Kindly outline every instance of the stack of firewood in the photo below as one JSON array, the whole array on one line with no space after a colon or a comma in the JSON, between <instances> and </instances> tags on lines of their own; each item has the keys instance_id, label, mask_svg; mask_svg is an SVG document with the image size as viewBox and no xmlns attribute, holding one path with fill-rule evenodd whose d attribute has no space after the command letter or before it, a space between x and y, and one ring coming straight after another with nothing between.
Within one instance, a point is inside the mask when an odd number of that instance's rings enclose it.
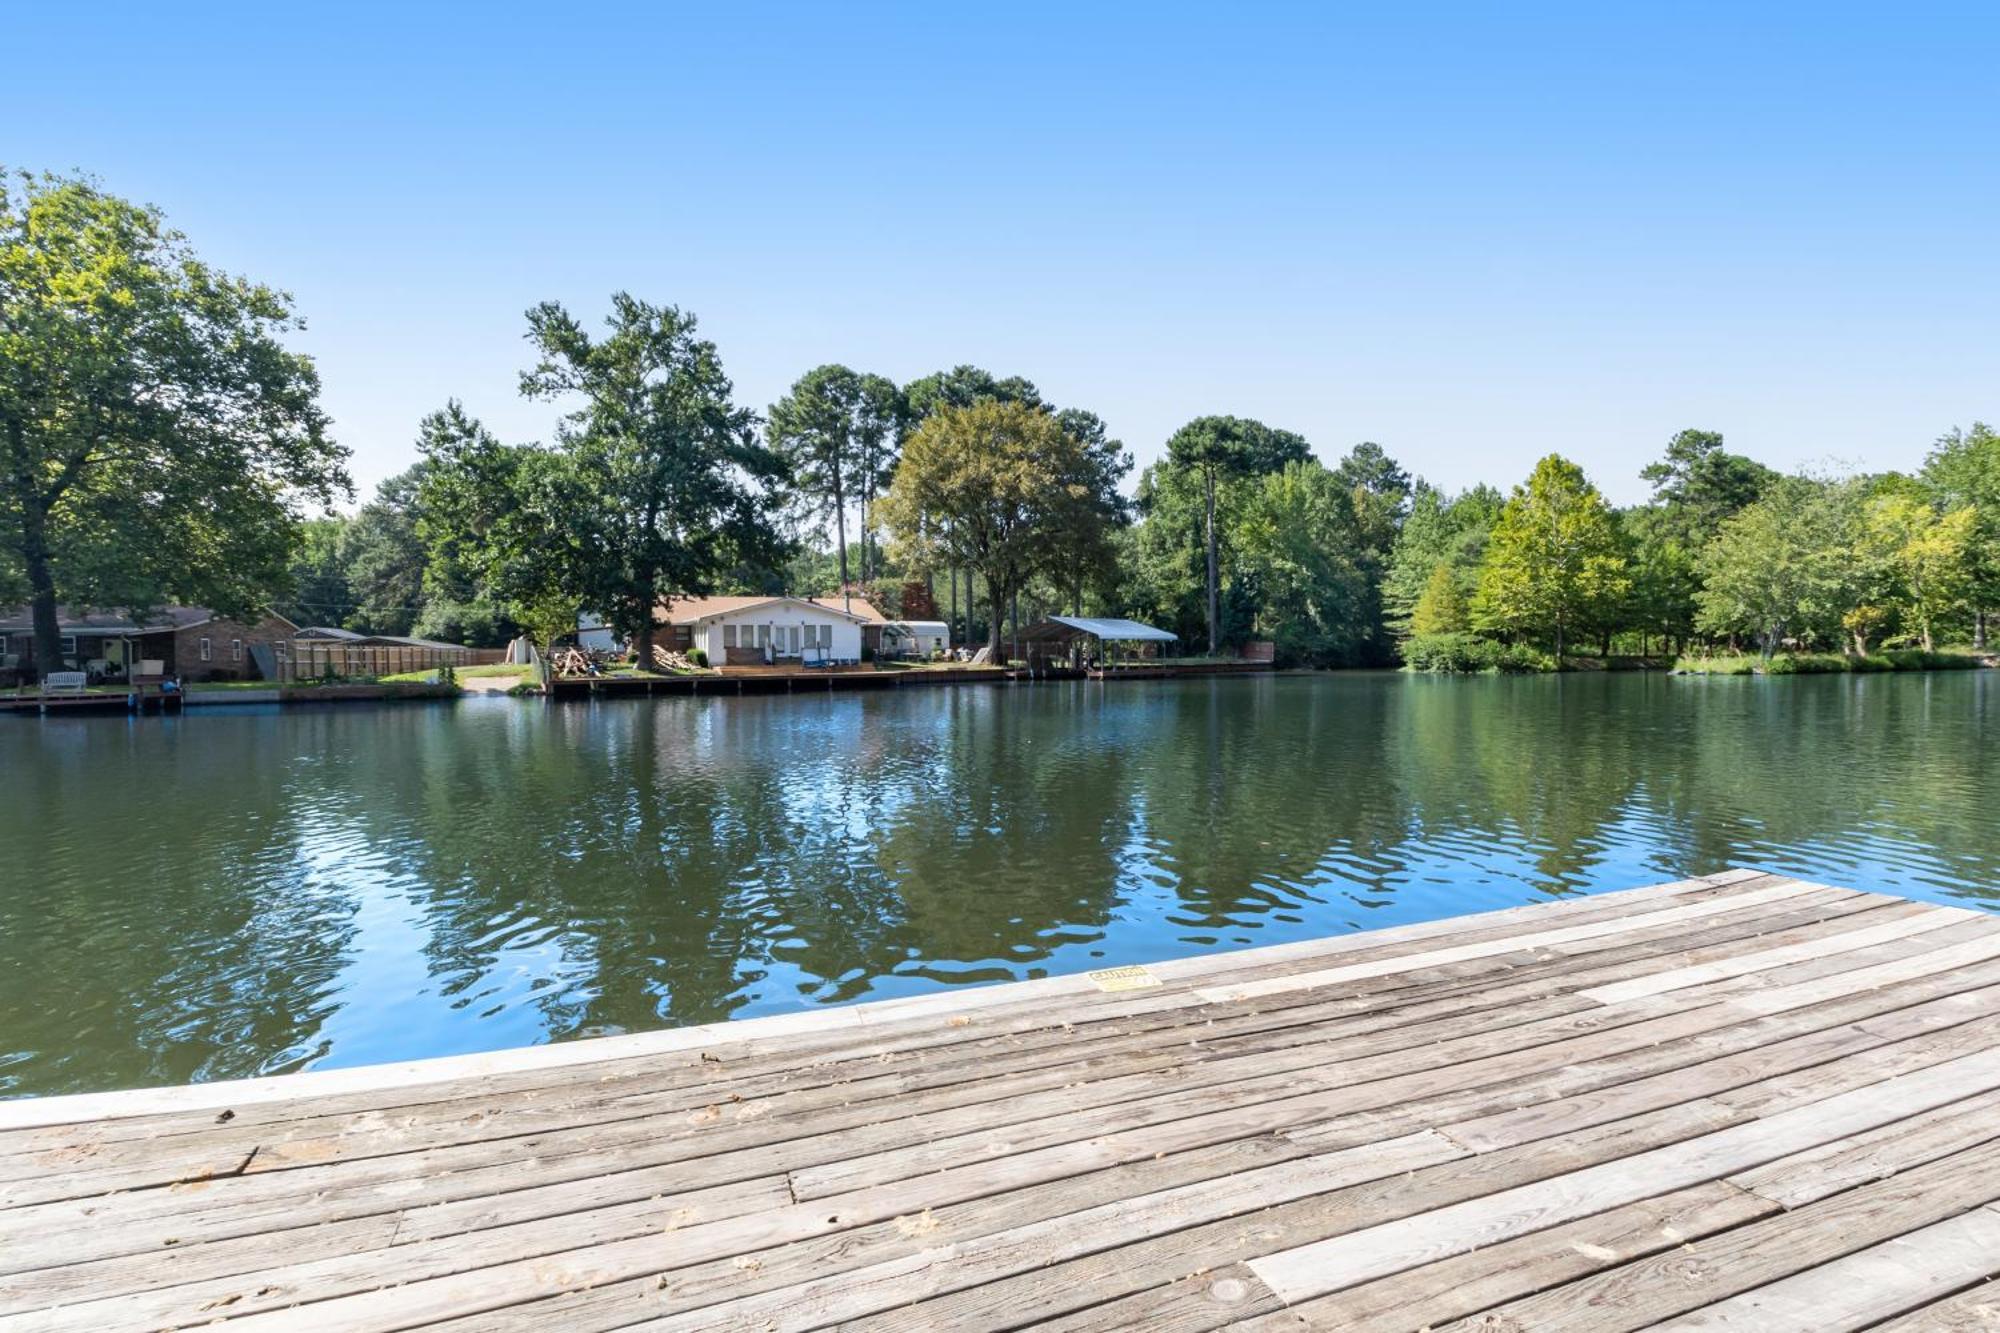
<instances>
[{"instance_id":1,"label":"stack of firewood","mask_svg":"<svg viewBox=\"0 0 2000 1333\"><path fill-rule=\"evenodd\" d=\"M678 672L688 672L701 669L684 654L656 644L653 648L653 654L656 663L661 669Z\"/></svg>"}]
</instances>

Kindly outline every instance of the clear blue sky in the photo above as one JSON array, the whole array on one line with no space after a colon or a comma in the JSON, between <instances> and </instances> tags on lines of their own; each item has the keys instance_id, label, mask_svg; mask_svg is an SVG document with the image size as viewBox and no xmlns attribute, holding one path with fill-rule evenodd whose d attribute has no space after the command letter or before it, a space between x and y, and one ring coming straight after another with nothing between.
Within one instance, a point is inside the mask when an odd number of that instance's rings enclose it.
<instances>
[{"instance_id":1,"label":"clear blue sky","mask_svg":"<svg viewBox=\"0 0 2000 1333\"><path fill-rule=\"evenodd\" d=\"M1054 401L1096 409L1144 462L1191 415L1235 412L1303 432L1328 460L1367 438L1440 484L1513 483L1549 449L1578 458L1618 501L1644 494L1635 472L1679 427L1710 427L1765 461L1912 467L1946 426L2000 414L1999 6L1480 4L1457 6L698 5L692 6L31 5L14 0L0 17L10 50L0 162L94 173L115 191L161 205L209 259L294 292L337 427L365 487L410 462L416 419L454 395L512 439L545 436L551 412L517 398L524 308L551 297L594 319L614 288L697 311L748 404L762 408L810 366L834 360L903 380L962 361L1032 377Z\"/></svg>"}]
</instances>

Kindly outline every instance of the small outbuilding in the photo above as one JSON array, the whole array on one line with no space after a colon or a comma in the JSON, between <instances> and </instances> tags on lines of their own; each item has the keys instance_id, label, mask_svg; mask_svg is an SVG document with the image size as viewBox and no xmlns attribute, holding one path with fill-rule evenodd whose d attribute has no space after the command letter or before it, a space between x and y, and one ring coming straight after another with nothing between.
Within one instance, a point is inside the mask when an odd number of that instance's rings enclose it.
<instances>
[{"instance_id":1,"label":"small outbuilding","mask_svg":"<svg viewBox=\"0 0 2000 1333\"><path fill-rule=\"evenodd\" d=\"M942 654L949 647L950 629L946 622L921 620L894 620L883 622L880 628L878 655L885 659L927 660Z\"/></svg>"}]
</instances>

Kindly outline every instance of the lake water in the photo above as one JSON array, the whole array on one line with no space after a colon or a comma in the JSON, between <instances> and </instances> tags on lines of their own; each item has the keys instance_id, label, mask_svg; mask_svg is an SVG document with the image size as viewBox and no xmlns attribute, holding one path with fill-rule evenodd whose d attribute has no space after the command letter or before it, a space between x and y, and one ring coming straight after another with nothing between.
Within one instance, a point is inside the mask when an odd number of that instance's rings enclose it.
<instances>
[{"instance_id":1,"label":"lake water","mask_svg":"<svg viewBox=\"0 0 2000 1333\"><path fill-rule=\"evenodd\" d=\"M1748 865L2000 911L2000 672L1904 676L1696 679L1643 675L1446 679L1379 674L901 690L876 694L549 705L502 699L436 705L214 710L167 718L0 719L0 1091L33 1094L208 1079L454 1053L742 1016L1282 942Z\"/></svg>"}]
</instances>

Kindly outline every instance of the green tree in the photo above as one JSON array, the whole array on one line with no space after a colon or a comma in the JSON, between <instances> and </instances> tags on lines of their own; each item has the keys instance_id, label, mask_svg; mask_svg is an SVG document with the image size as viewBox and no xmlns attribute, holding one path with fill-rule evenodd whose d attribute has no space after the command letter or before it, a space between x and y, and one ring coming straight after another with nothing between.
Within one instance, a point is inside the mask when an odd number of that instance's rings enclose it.
<instances>
[{"instance_id":1,"label":"green tree","mask_svg":"<svg viewBox=\"0 0 2000 1333\"><path fill-rule=\"evenodd\" d=\"M281 340L300 325L286 295L210 268L157 212L105 193L88 180L0 175L0 567L0 585L18 580L28 592L39 662L59 660L58 604L145 608L174 599L245 615L285 591L305 505L328 505L349 491L342 450L328 438L313 364Z\"/></svg>"},{"instance_id":2,"label":"green tree","mask_svg":"<svg viewBox=\"0 0 2000 1333\"><path fill-rule=\"evenodd\" d=\"M352 593L342 552L343 541L350 521L336 514L302 522L287 581L291 594L275 608L298 625L337 624L352 602Z\"/></svg>"},{"instance_id":3,"label":"green tree","mask_svg":"<svg viewBox=\"0 0 2000 1333\"><path fill-rule=\"evenodd\" d=\"M502 443L454 401L422 421L417 445L424 460L415 527L426 552L424 624L429 635L447 639L446 622L462 627L479 623L480 615L467 609L467 602L500 607L544 644L575 628L594 566L603 551L603 510L581 483L573 456L557 450Z\"/></svg>"},{"instance_id":4,"label":"green tree","mask_svg":"<svg viewBox=\"0 0 2000 1333\"><path fill-rule=\"evenodd\" d=\"M908 382L903 391L903 434L906 441L909 432L938 412L950 407L965 408L981 402L1015 403L1038 408L1051 408L1032 382L1021 376L998 377L980 367L964 364ZM975 595L971 570L964 570L964 629L967 642L974 638ZM947 606L957 604L960 570L958 566L927 563L918 567L928 580L936 572L946 573L953 589L944 601ZM920 549L942 550L939 543L919 543Z\"/></svg>"},{"instance_id":5,"label":"green tree","mask_svg":"<svg viewBox=\"0 0 2000 1333\"><path fill-rule=\"evenodd\" d=\"M1974 644L1983 650L1988 644L1991 617L2000 607L2000 434L1985 423L1975 421L1968 430L1953 429L1938 439L1924 467L1923 478L1945 510L1971 507L1976 511L1975 532L1967 557Z\"/></svg>"},{"instance_id":6,"label":"green tree","mask_svg":"<svg viewBox=\"0 0 2000 1333\"><path fill-rule=\"evenodd\" d=\"M1044 408L1049 406L1032 382L1020 376L997 377L981 368L963 364L946 371L940 371L911 382L903 389L904 407L911 427L949 407L966 408L980 402L1004 402Z\"/></svg>"},{"instance_id":7,"label":"green tree","mask_svg":"<svg viewBox=\"0 0 2000 1333\"><path fill-rule=\"evenodd\" d=\"M890 482L910 421L904 393L887 377L866 373L860 379L860 400L856 423L856 471L861 510L861 577L864 583L882 576L872 511L876 500Z\"/></svg>"},{"instance_id":8,"label":"green tree","mask_svg":"<svg viewBox=\"0 0 2000 1333\"><path fill-rule=\"evenodd\" d=\"M985 581L991 608L988 643L997 655L1007 606L1029 577L1046 566L1071 525L1101 523L1115 501L1101 493L1107 477L1099 459L1046 410L1025 404L987 399L965 407L944 407L931 414L906 442L893 482L877 508L906 559L920 569L943 563L975 572Z\"/></svg>"},{"instance_id":9,"label":"green tree","mask_svg":"<svg viewBox=\"0 0 2000 1333\"><path fill-rule=\"evenodd\" d=\"M1291 432L1274 429L1254 420L1225 416L1197 417L1175 433L1166 446L1169 463L1199 479L1203 496L1205 567L1205 613L1209 654L1218 652L1221 644L1219 607L1220 559L1217 519L1217 487L1227 480L1266 474L1311 456L1304 438Z\"/></svg>"},{"instance_id":10,"label":"green tree","mask_svg":"<svg viewBox=\"0 0 2000 1333\"><path fill-rule=\"evenodd\" d=\"M1118 557L1117 535L1130 521L1129 506L1119 487L1134 465L1122 442L1110 436L1101 418L1088 410L1071 408L1055 412L1056 422L1076 447L1074 487L1074 519L1049 535L1038 572L1057 596L1054 602L1080 615L1085 588L1113 575Z\"/></svg>"},{"instance_id":11,"label":"green tree","mask_svg":"<svg viewBox=\"0 0 2000 1333\"><path fill-rule=\"evenodd\" d=\"M1974 584L1969 556L1977 539L1978 512L1968 505L1940 515L1924 497L1891 492L1872 498L1864 520L1864 540L1890 577L1892 602L1907 629L1915 633L1924 651L1933 651L1939 624L1958 617L1967 609Z\"/></svg>"},{"instance_id":12,"label":"green tree","mask_svg":"<svg viewBox=\"0 0 2000 1333\"><path fill-rule=\"evenodd\" d=\"M427 464L421 462L381 482L373 498L359 510L343 534L341 556L351 590L350 606L336 623L359 632L403 636L413 632L428 593L464 596L463 589L427 587L440 573L429 565L419 527L418 505Z\"/></svg>"},{"instance_id":13,"label":"green tree","mask_svg":"<svg viewBox=\"0 0 2000 1333\"><path fill-rule=\"evenodd\" d=\"M1797 635L1836 639L1843 633L1842 616L1861 602L1866 572L1858 560L1861 489L1854 483L1829 483L1806 477L1784 477L1766 487L1763 497L1723 523L1696 559L1703 584L1698 595L1697 629L1717 635L1754 635L1765 658L1771 656L1787 637Z\"/></svg>"},{"instance_id":14,"label":"green tree","mask_svg":"<svg viewBox=\"0 0 2000 1333\"><path fill-rule=\"evenodd\" d=\"M1653 504L1630 509L1622 515L1622 527L1628 543L1630 588L1622 619L1625 626L1639 631L1642 637L1656 635L1670 643L1684 643L1694 633L1697 599L1701 584L1694 547L1689 546L1685 528L1663 505Z\"/></svg>"},{"instance_id":15,"label":"green tree","mask_svg":"<svg viewBox=\"0 0 2000 1333\"><path fill-rule=\"evenodd\" d=\"M1205 598L1203 508L1199 479L1163 460L1147 467L1139 477L1134 504L1139 518L1126 541L1122 589L1118 600L1125 610L1143 620L1173 630L1186 644L1200 641L1205 631ZM1224 601L1225 632L1238 629L1247 635L1250 625L1233 598Z\"/></svg>"},{"instance_id":16,"label":"green tree","mask_svg":"<svg viewBox=\"0 0 2000 1333\"><path fill-rule=\"evenodd\" d=\"M1375 592L1367 561L1369 536L1356 509L1361 487L1310 458L1258 477L1249 488L1230 533L1245 583L1253 590L1257 632L1272 639L1282 660L1323 667L1352 664L1370 655L1377 621L1372 614Z\"/></svg>"},{"instance_id":17,"label":"green tree","mask_svg":"<svg viewBox=\"0 0 2000 1333\"><path fill-rule=\"evenodd\" d=\"M1385 566L1397 534L1409 510L1414 485L1408 473L1389 456L1380 444L1364 441L1353 448L1333 469L1334 475L1352 496L1357 530L1364 548Z\"/></svg>"},{"instance_id":18,"label":"green tree","mask_svg":"<svg viewBox=\"0 0 2000 1333\"><path fill-rule=\"evenodd\" d=\"M1397 533L1383 581L1383 610L1389 626L1399 632L1410 633L1413 613L1440 562L1451 567L1463 600L1469 600L1475 587L1487 540L1505 504L1506 497L1492 486L1478 485L1452 498L1421 480L1415 483L1409 511Z\"/></svg>"},{"instance_id":19,"label":"green tree","mask_svg":"<svg viewBox=\"0 0 2000 1333\"><path fill-rule=\"evenodd\" d=\"M1688 429L1677 433L1669 442L1662 458L1642 469L1640 475L1654 487L1654 501L1668 512L1683 543L1697 546L1713 535L1721 523L1758 499L1779 474L1752 459L1726 451L1721 433Z\"/></svg>"},{"instance_id":20,"label":"green tree","mask_svg":"<svg viewBox=\"0 0 2000 1333\"><path fill-rule=\"evenodd\" d=\"M651 670L654 617L662 599L711 593L719 577L750 552L775 553L784 544L767 517L768 492L786 479L783 461L756 438L754 413L736 406L715 345L696 336L696 318L671 306L652 306L623 292L613 295L606 336L593 339L559 303L546 302L529 311L530 340L541 358L520 380L527 397L578 403L563 421L557 447L569 463L567 495L586 512L597 540L592 548L567 552L566 581L577 605L597 612L633 643L642 668Z\"/></svg>"},{"instance_id":21,"label":"green tree","mask_svg":"<svg viewBox=\"0 0 2000 1333\"><path fill-rule=\"evenodd\" d=\"M1456 573L1448 562L1440 561L1433 569L1432 575L1411 614L1409 628L1412 635L1464 632L1470 628L1470 609Z\"/></svg>"},{"instance_id":22,"label":"green tree","mask_svg":"<svg viewBox=\"0 0 2000 1333\"><path fill-rule=\"evenodd\" d=\"M823 365L803 375L768 412L767 438L775 451L786 461L805 513L811 521L832 520L835 535L839 586L844 589L851 583L847 543L847 512L860 490L862 418L866 402L860 375L843 365Z\"/></svg>"},{"instance_id":23,"label":"green tree","mask_svg":"<svg viewBox=\"0 0 2000 1333\"><path fill-rule=\"evenodd\" d=\"M1525 485L1515 489L1489 539L1473 605L1475 623L1482 629L1549 637L1560 664L1568 634L1599 621L1626 589L1626 562L1612 511L1578 466L1553 453L1539 462Z\"/></svg>"}]
</instances>

